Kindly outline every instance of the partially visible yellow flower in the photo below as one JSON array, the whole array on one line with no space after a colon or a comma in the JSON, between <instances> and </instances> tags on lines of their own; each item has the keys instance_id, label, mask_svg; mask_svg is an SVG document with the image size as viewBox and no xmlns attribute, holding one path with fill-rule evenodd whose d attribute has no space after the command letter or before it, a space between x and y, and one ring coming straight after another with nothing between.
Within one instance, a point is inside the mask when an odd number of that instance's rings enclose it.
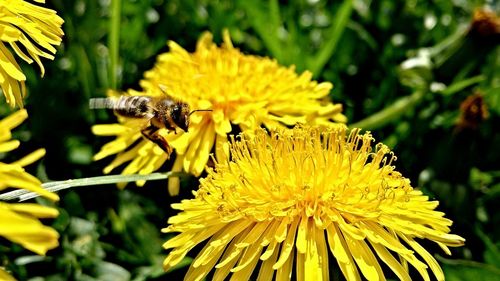
<instances>
[{"instance_id":1,"label":"partially visible yellow flower","mask_svg":"<svg viewBox=\"0 0 500 281\"><path fill-rule=\"evenodd\" d=\"M420 243L423 239L433 241L449 255L449 247L463 246L464 238L449 233L452 221L443 217L444 213L435 210L439 203L431 200L420 191L412 188L409 180L396 171L392 163L395 158L390 150L381 143L372 148L373 137L368 133L361 135L355 129L348 134L345 128L322 129L307 127L301 127L290 130L271 131L271 136L261 129L252 137L244 133L239 141L231 141L231 161L216 162L214 170L209 170L208 176L200 181L200 189L194 192L195 198L171 206L183 212L170 218L164 232L181 232L164 244L165 249L172 249L163 264L166 271L177 264L197 245L208 240L189 268L184 280L202 280L209 272L214 271L213 280L223 280L232 273L232 280L248 280L259 262L258 280L289 280L294 269L297 280L329 280L329 259L333 257L347 280L386 280L380 262L385 263L400 280L410 280L408 264L414 267L425 280L429 280L428 268L438 280L444 280L443 272L436 260Z\"/></svg>"},{"instance_id":2,"label":"partially visible yellow flower","mask_svg":"<svg viewBox=\"0 0 500 281\"><path fill-rule=\"evenodd\" d=\"M14 278L9 274L1 267L0 268L0 280L7 281L16 281L16 279Z\"/></svg>"},{"instance_id":3,"label":"partially visible yellow flower","mask_svg":"<svg viewBox=\"0 0 500 281\"><path fill-rule=\"evenodd\" d=\"M58 233L53 229L42 224L37 218L53 218L58 216L58 210L54 208L43 206L33 203L0 203L0 236L6 238L11 241L22 245L23 247L40 255L44 255L49 250L58 246Z\"/></svg>"},{"instance_id":4,"label":"partially visible yellow flower","mask_svg":"<svg viewBox=\"0 0 500 281\"><path fill-rule=\"evenodd\" d=\"M11 52L5 45L9 45L16 55L28 63L36 62L39 66L43 77L45 71L41 61L41 57L53 60L56 49L53 47L61 43L63 32L61 28L63 21L53 10L38 6L23 0L2 0L0 3L0 86L8 104L12 107L16 106L23 107L23 99L26 94L25 82L26 78ZM43 3L46 1L40 0L34 2Z\"/></svg>"},{"instance_id":5,"label":"partially visible yellow flower","mask_svg":"<svg viewBox=\"0 0 500 281\"><path fill-rule=\"evenodd\" d=\"M42 188L41 183L37 178L27 173L23 168L23 167L33 163L45 155L45 149L39 149L21 159L9 164L0 162L0 191L10 187L24 189L35 192L52 200L59 200L58 195ZM0 153L11 151L19 147L20 143L18 140L11 140L11 130L21 124L28 116L27 111L23 109L14 113L0 121Z\"/></svg>"},{"instance_id":6,"label":"partially visible yellow flower","mask_svg":"<svg viewBox=\"0 0 500 281\"><path fill-rule=\"evenodd\" d=\"M190 53L172 41L169 42L170 52L158 55L158 61L153 69L145 73L145 79L140 82L142 92L129 90L128 95L142 95L157 96L166 95L160 89L160 85L164 86L173 98L184 101L189 104L191 109L212 109L212 112L196 112L191 116L189 132L184 134L161 132L175 149L177 154L172 171L185 171L199 176L204 169L214 145L216 158L221 159L227 150L227 134L234 132L234 125L243 131L251 131L263 125L268 128L284 127L300 123L314 124L331 126L338 122L346 122L346 117L341 114L342 106L331 102L328 95L332 87L331 83L326 82L320 83L312 80L312 74L307 71L298 76L293 67L282 67L273 59L244 54L232 46L229 34L224 32L224 42L220 48L214 44L210 33L204 33L199 40L195 52ZM93 132L98 135L107 136L116 136L115 140L105 145L94 158L98 160L114 154L118 154L113 162L104 169L104 174L127 162L131 161L121 173L126 174L137 173L148 174L158 169L169 157L161 149L151 142L141 139L141 126L134 120L122 118L120 124L100 125L93 126ZM170 178L169 183L170 194L178 194L178 178Z\"/></svg>"},{"instance_id":7,"label":"partially visible yellow flower","mask_svg":"<svg viewBox=\"0 0 500 281\"><path fill-rule=\"evenodd\" d=\"M44 255L49 250L58 246L58 233L53 229L42 224L38 219L41 218L53 218L58 216L58 210L53 208L31 203L6 203L0 202L0 236L19 244L25 248L40 255ZM59 200L57 194L51 193L41 187L41 182L35 177L26 172L23 167L33 163L45 155L45 149L39 149L20 159L12 163L6 163L0 162L0 191L9 188L17 188L24 189L35 192L52 200ZM11 140L11 130L23 122L27 117L27 112L23 109L11 115L0 121L0 153L8 152L18 147L20 143L16 140ZM1 268L0 267L0 280L15 280Z\"/></svg>"}]
</instances>

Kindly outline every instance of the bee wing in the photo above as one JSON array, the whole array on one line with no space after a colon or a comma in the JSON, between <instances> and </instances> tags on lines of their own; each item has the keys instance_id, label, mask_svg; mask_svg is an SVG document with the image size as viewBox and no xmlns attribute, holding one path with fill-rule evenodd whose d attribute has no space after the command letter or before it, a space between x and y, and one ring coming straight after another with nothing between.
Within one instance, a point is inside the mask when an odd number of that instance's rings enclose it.
<instances>
[{"instance_id":1,"label":"bee wing","mask_svg":"<svg viewBox=\"0 0 500 281\"><path fill-rule=\"evenodd\" d=\"M168 99L174 100L173 96L170 94L168 93L171 92L172 92L172 90L168 88L169 87L163 84L158 84L158 86L163 94L165 94ZM163 99L165 98L164 96L159 99Z\"/></svg>"},{"instance_id":2,"label":"bee wing","mask_svg":"<svg viewBox=\"0 0 500 281\"><path fill-rule=\"evenodd\" d=\"M168 92L168 87L166 85L162 84L158 84L158 86L162 92L164 92L166 95Z\"/></svg>"},{"instance_id":3,"label":"bee wing","mask_svg":"<svg viewBox=\"0 0 500 281\"><path fill-rule=\"evenodd\" d=\"M110 97L106 98L91 98L89 101L89 108L92 109L115 109L115 108L119 101L119 99L114 97Z\"/></svg>"}]
</instances>

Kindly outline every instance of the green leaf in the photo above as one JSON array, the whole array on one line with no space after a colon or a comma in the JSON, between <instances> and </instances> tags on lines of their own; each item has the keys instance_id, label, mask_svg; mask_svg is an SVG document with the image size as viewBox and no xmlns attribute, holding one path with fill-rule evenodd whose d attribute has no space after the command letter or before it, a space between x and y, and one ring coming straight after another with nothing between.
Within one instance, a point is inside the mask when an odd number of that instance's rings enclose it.
<instances>
[{"instance_id":1,"label":"green leaf","mask_svg":"<svg viewBox=\"0 0 500 281\"><path fill-rule=\"evenodd\" d=\"M126 281L130 280L131 276L130 272L128 271L124 268L116 264L104 261L99 262L101 263L96 264L95 273L96 271L96 276L98 280L107 281Z\"/></svg>"},{"instance_id":2,"label":"green leaf","mask_svg":"<svg viewBox=\"0 0 500 281\"><path fill-rule=\"evenodd\" d=\"M453 262L452 264L444 264L443 269L445 276L446 281L454 281L477 280L499 280L500 270L497 266L491 265L470 261L462 261L458 260Z\"/></svg>"},{"instance_id":3,"label":"green leaf","mask_svg":"<svg viewBox=\"0 0 500 281\"><path fill-rule=\"evenodd\" d=\"M137 270L137 275L134 279L134 281L142 281L149 280L152 278L157 278L161 276L166 274L166 273L163 268L162 264L163 260L166 257L162 256L156 256L154 261L148 266L138 267Z\"/></svg>"},{"instance_id":4,"label":"green leaf","mask_svg":"<svg viewBox=\"0 0 500 281\"><path fill-rule=\"evenodd\" d=\"M79 236L86 235L91 235L95 233L96 233L96 226L94 222L80 218L74 217L72 217L70 222L70 226L69 230L71 234Z\"/></svg>"},{"instance_id":5,"label":"green leaf","mask_svg":"<svg viewBox=\"0 0 500 281\"><path fill-rule=\"evenodd\" d=\"M500 183L497 183L489 188L489 192L487 194L487 198L489 198L493 199L497 197L500 197Z\"/></svg>"},{"instance_id":6,"label":"green leaf","mask_svg":"<svg viewBox=\"0 0 500 281\"><path fill-rule=\"evenodd\" d=\"M484 186L490 185L491 184L493 180L493 176L486 172L483 172L479 170L480 169L473 167L470 171L469 183L477 190L479 190Z\"/></svg>"},{"instance_id":7,"label":"green leaf","mask_svg":"<svg viewBox=\"0 0 500 281\"><path fill-rule=\"evenodd\" d=\"M281 46L278 36L278 30L280 25L279 20L279 9L276 7L269 7L261 2L259 1L253 1L239 0L236 4L246 12L251 25L262 40L266 48L267 48L274 58L281 62L283 60ZM278 2L274 0L269 3L273 6L273 1ZM265 13L269 10L269 14ZM270 16L272 20L269 20Z\"/></svg>"},{"instance_id":8,"label":"green leaf","mask_svg":"<svg viewBox=\"0 0 500 281\"><path fill-rule=\"evenodd\" d=\"M486 91L484 97L489 110L497 115L500 115L500 87L495 87L497 88L492 88Z\"/></svg>"},{"instance_id":9,"label":"green leaf","mask_svg":"<svg viewBox=\"0 0 500 281\"><path fill-rule=\"evenodd\" d=\"M31 256L22 256L18 258L14 261L16 265L27 265L33 263L37 263L49 260L51 259L50 257L34 255L29 255Z\"/></svg>"},{"instance_id":10,"label":"green leaf","mask_svg":"<svg viewBox=\"0 0 500 281\"><path fill-rule=\"evenodd\" d=\"M481 239L485 245L486 247L484 254L485 261L490 264L500 266L500 250L497 246L480 228L476 228L476 233Z\"/></svg>"}]
</instances>

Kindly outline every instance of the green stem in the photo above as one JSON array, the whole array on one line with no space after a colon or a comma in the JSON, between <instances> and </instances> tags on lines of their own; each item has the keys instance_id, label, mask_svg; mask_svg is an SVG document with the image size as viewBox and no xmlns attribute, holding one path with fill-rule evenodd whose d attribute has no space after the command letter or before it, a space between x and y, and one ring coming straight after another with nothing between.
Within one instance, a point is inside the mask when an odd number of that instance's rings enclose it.
<instances>
[{"instance_id":1,"label":"green stem","mask_svg":"<svg viewBox=\"0 0 500 281\"><path fill-rule=\"evenodd\" d=\"M280 26L281 28L282 23L279 6L279 1L277 0L270 0L269 3L269 15L271 31L271 36L275 36L275 42L277 46L275 49L276 54L275 54L278 59L279 57L282 61L283 59L283 51L281 39L278 37Z\"/></svg>"},{"instance_id":2,"label":"green stem","mask_svg":"<svg viewBox=\"0 0 500 281\"><path fill-rule=\"evenodd\" d=\"M371 130L380 128L395 120L399 118L406 112L411 109L419 103L422 99L424 95L423 91L418 90L409 96L404 97L397 100L391 105L372 115L349 126L351 128L361 128L367 130Z\"/></svg>"},{"instance_id":3,"label":"green stem","mask_svg":"<svg viewBox=\"0 0 500 281\"><path fill-rule=\"evenodd\" d=\"M350 0L347 0L340 6L335 15L331 24L331 27L326 35L328 39L324 42L323 46L313 58L309 63L308 68L313 74L317 78L334 53L348 22L353 10L353 5L354 1Z\"/></svg>"},{"instance_id":4,"label":"green stem","mask_svg":"<svg viewBox=\"0 0 500 281\"><path fill-rule=\"evenodd\" d=\"M165 173L154 173L146 175L133 174L131 175L117 175L101 176L77 179L73 179L60 181L47 182L42 184L42 187L48 191L55 192L65 189L81 186L87 186L122 183L127 182L154 180L159 180L166 179L171 176L179 176L184 175L183 173L173 172L169 172ZM0 194L0 201L7 201L19 198L19 201L25 201L39 196L39 194L37 193L22 189L17 190Z\"/></svg>"},{"instance_id":5,"label":"green stem","mask_svg":"<svg viewBox=\"0 0 500 281\"><path fill-rule=\"evenodd\" d=\"M110 61L109 70L109 85L111 89L117 89L117 74L119 51L120 23L121 17L121 0L112 0L111 17L109 31L108 44Z\"/></svg>"}]
</instances>

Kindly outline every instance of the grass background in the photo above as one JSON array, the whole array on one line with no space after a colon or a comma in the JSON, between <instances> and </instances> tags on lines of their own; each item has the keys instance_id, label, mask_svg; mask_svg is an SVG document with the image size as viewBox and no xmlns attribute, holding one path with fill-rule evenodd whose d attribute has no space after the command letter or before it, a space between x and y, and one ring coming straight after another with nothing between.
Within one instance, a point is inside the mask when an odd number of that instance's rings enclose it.
<instances>
[{"instance_id":1,"label":"grass background","mask_svg":"<svg viewBox=\"0 0 500 281\"><path fill-rule=\"evenodd\" d=\"M246 53L274 57L283 65L296 65L298 71L311 70L319 81L331 81L334 85L331 95L334 101L342 103L350 124L360 125L372 131L376 139L389 145L398 157L396 168L432 198L441 201L439 209L455 222L451 230L467 239L466 246L453 249L453 257L447 257L433 245L424 243L438 257L448 280L500 280L499 222L500 160L500 62L499 35L481 36L468 32L474 10L485 5L498 11L500 6L492 1L388 1L353 0L341 1L296 0L284 1L143 0L73 1L53 0L46 3L64 18L65 36L54 61L45 61L46 73L42 80L36 67L24 65L29 93L26 105L30 118L13 133L22 143L21 149L0 157L4 161L17 159L38 147L45 147L48 153L39 164L30 167L29 171L44 181L99 176L110 159L93 162L91 157L110 139L91 135L90 127L94 124L115 122L115 117L108 112L88 110L88 98L104 96L107 89L136 89L144 71L152 68L157 54L167 51L166 40L173 40L192 52L197 39L203 31L211 31L219 43L224 27L229 30L235 45ZM165 181L147 183L142 189L131 185L122 192L113 186L83 187L61 192L60 217L51 223L61 233L60 246L45 257L39 257L3 239L0 249L0 259L19 280L177 280L185 271L189 258L175 271L165 274L160 265L166 254L160 246L169 237L159 232L173 212L169 205L191 195L189 190L196 187L197 179L187 179L179 197L169 198ZM489 114L487 119L478 118L476 128L460 128L460 103L478 91ZM410 69L401 64L409 59L420 63L429 62ZM0 116L6 116L11 111L3 101L0 105ZM373 122L365 119L380 111L384 114ZM334 270L333 274L340 278L340 272Z\"/></svg>"}]
</instances>

